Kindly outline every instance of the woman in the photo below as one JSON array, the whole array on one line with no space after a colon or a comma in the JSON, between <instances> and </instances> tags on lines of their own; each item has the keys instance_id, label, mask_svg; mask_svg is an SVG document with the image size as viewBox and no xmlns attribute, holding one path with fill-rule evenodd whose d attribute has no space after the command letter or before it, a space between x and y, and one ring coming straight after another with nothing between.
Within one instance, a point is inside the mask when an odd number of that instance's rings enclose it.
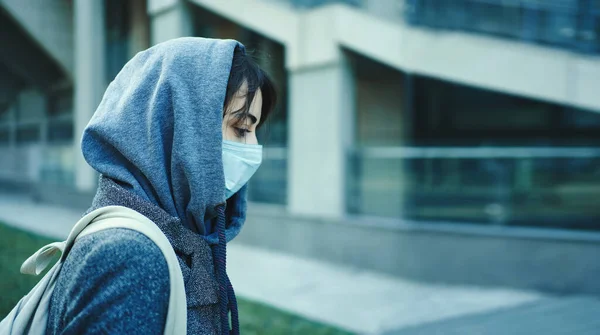
<instances>
[{"instance_id":1,"label":"woman","mask_svg":"<svg viewBox=\"0 0 600 335\"><path fill-rule=\"evenodd\" d=\"M236 41L195 38L181 38L160 44L138 54L128 62L110 85L83 135L82 150L86 161L101 175L97 192L89 212L101 207L115 205L128 207L148 217L164 232L176 252L184 278L188 311L188 334L229 334L229 312L234 333L239 333L235 295L225 271L225 244L238 234L245 220L246 198L246 183L261 163L261 150L254 131L265 122L275 105L276 96L273 84L267 75L245 54L244 47ZM84 237L77 241L65 261L52 296L47 331L51 334L162 334L165 324L169 294L169 281L166 261L158 247L142 234L127 229L108 229Z\"/></svg>"}]
</instances>

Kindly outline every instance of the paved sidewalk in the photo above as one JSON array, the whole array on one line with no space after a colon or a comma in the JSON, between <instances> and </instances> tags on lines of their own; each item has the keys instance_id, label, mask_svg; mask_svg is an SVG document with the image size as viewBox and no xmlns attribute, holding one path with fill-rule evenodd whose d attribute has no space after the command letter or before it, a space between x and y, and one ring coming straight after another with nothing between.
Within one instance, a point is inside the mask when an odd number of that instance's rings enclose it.
<instances>
[{"instance_id":1,"label":"paved sidewalk","mask_svg":"<svg viewBox=\"0 0 600 335\"><path fill-rule=\"evenodd\" d=\"M81 218L83 211L54 206L46 204L36 203L29 198L19 195L12 195L4 193L0 193L0 221L12 226L27 230L46 236L63 240L67 238L68 234L75 223Z\"/></svg>"},{"instance_id":2,"label":"paved sidewalk","mask_svg":"<svg viewBox=\"0 0 600 335\"><path fill-rule=\"evenodd\" d=\"M478 314L531 303L544 299L540 294L501 289L484 289L473 287L463 287L423 284L408 281L375 273L321 263L259 249L236 245L231 250L228 257L229 271L234 286L240 295L256 300L320 321L360 333L377 334L406 327L424 324L441 320Z\"/></svg>"},{"instance_id":3,"label":"paved sidewalk","mask_svg":"<svg viewBox=\"0 0 600 335\"><path fill-rule=\"evenodd\" d=\"M228 248L228 270L238 295L268 304L319 321L362 334L569 334L597 334L596 330L600 325L600 301L592 297L552 298L538 293L506 289L496 289L422 284L380 274L318 262L242 245L234 242ZM81 211L72 210L34 203L26 198L0 194L0 220L8 224L56 238L64 238L81 215Z\"/></svg>"}]
</instances>

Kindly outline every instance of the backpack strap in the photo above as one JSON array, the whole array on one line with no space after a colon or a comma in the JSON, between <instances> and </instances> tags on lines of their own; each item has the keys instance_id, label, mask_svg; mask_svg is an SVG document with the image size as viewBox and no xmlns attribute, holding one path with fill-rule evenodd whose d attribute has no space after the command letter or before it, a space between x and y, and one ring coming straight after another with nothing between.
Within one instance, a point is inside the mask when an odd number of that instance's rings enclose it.
<instances>
[{"instance_id":1,"label":"backpack strap","mask_svg":"<svg viewBox=\"0 0 600 335\"><path fill-rule=\"evenodd\" d=\"M120 206L110 206L102 208L107 210L100 215L78 235L78 238L101 230L113 228L125 228L134 230L142 233L154 242L161 250L166 259L169 271L170 285L170 290L169 305L164 334L186 334L187 330L187 310L186 297L183 278L180 266L173 248L164 233L160 230L156 224L141 214L131 209Z\"/></svg>"},{"instance_id":2,"label":"backpack strap","mask_svg":"<svg viewBox=\"0 0 600 335\"><path fill-rule=\"evenodd\" d=\"M180 266L173 248L167 238L154 222L134 210L120 206L106 206L98 209L86 215L75 225L66 241L52 243L41 248L24 262L20 271L25 274L38 275L50 264L55 254L62 252L61 261L65 259L69 251L77 239L92 233L111 228L121 228L130 229L142 233L157 245L164 255L168 266L170 282L170 289L169 304L164 334L185 335L187 331L187 306L184 282Z\"/></svg>"}]
</instances>

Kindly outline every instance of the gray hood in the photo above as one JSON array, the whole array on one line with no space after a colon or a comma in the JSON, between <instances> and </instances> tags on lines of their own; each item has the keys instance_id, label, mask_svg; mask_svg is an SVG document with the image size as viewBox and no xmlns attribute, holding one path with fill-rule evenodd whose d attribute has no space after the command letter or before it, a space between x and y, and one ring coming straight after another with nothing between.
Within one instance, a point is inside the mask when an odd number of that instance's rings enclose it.
<instances>
[{"instance_id":1,"label":"gray hood","mask_svg":"<svg viewBox=\"0 0 600 335\"><path fill-rule=\"evenodd\" d=\"M225 203L225 187L222 160L222 133L221 129L224 102L234 49L239 43L235 41L187 37L164 42L138 54L128 62L107 89L99 106L84 132L82 140L82 151L87 162L102 175L111 179L124 188L160 207L170 215L179 219L184 226L201 235L211 244L217 243L215 206ZM227 202L227 219L226 240L230 241L238 234L244 222L246 202L245 187Z\"/></svg>"}]
</instances>

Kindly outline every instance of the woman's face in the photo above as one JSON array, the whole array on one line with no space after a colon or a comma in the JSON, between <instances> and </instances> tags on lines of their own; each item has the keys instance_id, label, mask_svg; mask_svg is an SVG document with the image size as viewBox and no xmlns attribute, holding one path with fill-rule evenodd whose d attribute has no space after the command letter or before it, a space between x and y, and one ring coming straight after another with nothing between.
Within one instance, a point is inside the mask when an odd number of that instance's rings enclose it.
<instances>
[{"instance_id":1,"label":"woman's face","mask_svg":"<svg viewBox=\"0 0 600 335\"><path fill-rule=\"evenodd\" d=\"M224 115L222 126L223 139L231 141L249 144L259 144L256 135L256 129L261 120L262 100L262 95L260 89L256 91L253 101L251 103L248 114L241 122L235 115L232 115L232 111L240 110L244 106L246 98L247 86L245 83L232 99Z\"/></svg>"}]
</instances>

